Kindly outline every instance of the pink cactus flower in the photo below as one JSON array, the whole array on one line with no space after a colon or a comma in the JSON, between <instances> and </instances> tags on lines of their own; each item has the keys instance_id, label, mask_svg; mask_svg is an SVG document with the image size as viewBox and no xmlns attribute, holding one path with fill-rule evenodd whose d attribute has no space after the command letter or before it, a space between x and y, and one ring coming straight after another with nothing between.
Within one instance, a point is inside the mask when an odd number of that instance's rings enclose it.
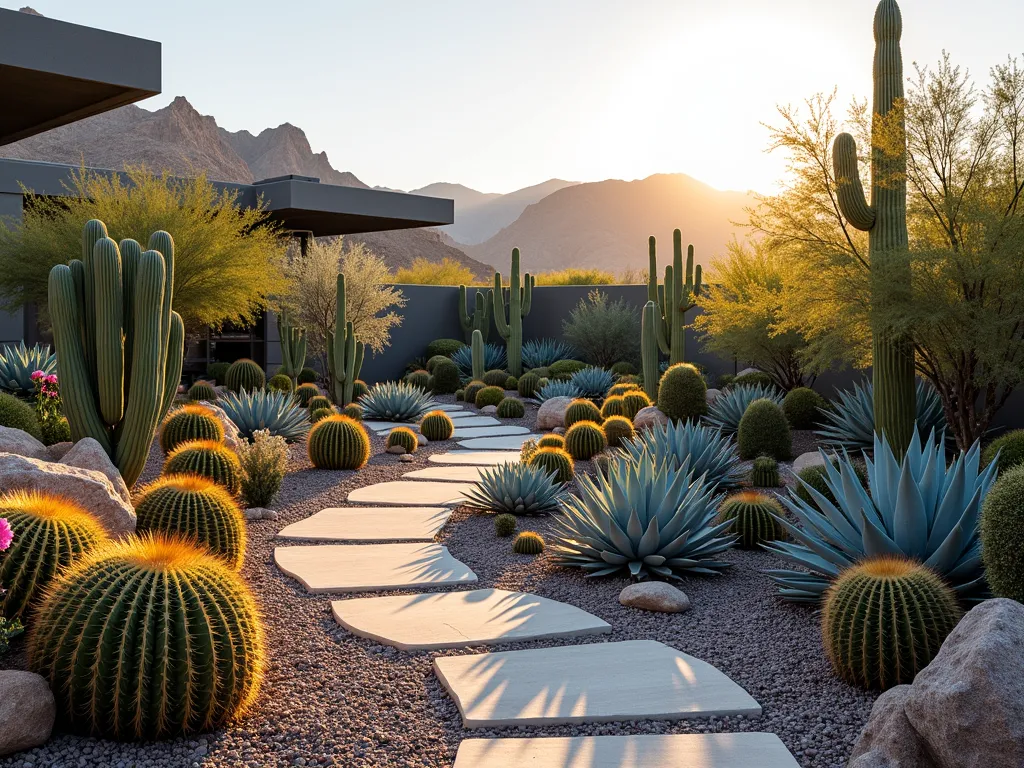
<instances>
[{"instance_id":1,"label":"pink cactus flower","mask_svg":"<svg viewBox=\"0 0 1024 768\"><path fill-rule=\"evenodd\" d=\"M41 370L35 370L31 375L31 380L37 380L43 378L47 375Z\"/></svg>"},{"instance_id":2,"label":"pink cactus flower","mask_svg":"<svg viewBox=\"0 0 1024 768\"><path fill-rule=\"evenodd\" d=\"M4 518L0 518L0 551L6 550L10 545L13 539L13 535L8 521Z\"/></svg>"},{"instance_id":3,"label":"pink cactus flower","mask_svg":"<svg viewBox=\"0 0 1024 768\"><path fill-rule=\"evenodd\" d=\"M45 377L46 383L51 384L57 384L58 380L57 376L54 374L50 374Z\"/></svg>"}]
</instances>

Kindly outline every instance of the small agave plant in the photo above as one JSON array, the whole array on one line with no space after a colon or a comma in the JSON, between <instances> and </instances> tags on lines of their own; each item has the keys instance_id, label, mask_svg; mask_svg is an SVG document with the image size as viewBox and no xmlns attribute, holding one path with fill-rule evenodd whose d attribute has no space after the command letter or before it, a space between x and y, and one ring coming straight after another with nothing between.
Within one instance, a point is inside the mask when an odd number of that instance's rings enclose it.
<instances>
[{"instance_id":1,"label":"small agave plant","mask_svg":"<svg viewBox=\"0 0 1024 768\"><path fill-rule=\"evenodd\" d=\"M874 395L872 382L866 381L854 385L853 391L837 390L838 400L833 401L831 409L819 409L822 415L822 428L816 432L822 443L837 448L870 450L874 443ZM928 381L918 378L916 382L916 420L920 437L927 437L933 430L941 435L947 426L941 400L936 390Z\"/></svg>"},{"instance_id":2,"label":"small agave plant","mask_svg":"<svg viewBox=\"0 0 1024 768\"><path fill-rule=\"evenodd\" d=\"M580 370L572 375L570 382L580 392L579 396L591 399L603 399L608 390L614 383L614 374L602 368L592 366Z\"/></svg>"},{"instance_id":3,"label":"small agave plant","mask_svg":"<svg viewBox=\"0 0 1024 768\"><path fill-rule=\"evenodd\" d=\"M652 458L656 465L668 464L677 469L686 465L692 477L697 478L703 477L707 485L725 490L740 486L744 479L736 446L729 438L717 429L691 421L669 423L644 430L632 438L623 442L622 447L636 461L646 454Z\"/></svg>"},{"instance_id":4,"label":"small agave plant","mask_svg":"<svg viewBox=\"0 0 1024 768\"><path fill-rule=\"evenodd\" d=\"M868 487L863 486L847 453L833 459L820 452L825 461L824 481L836 500L835 504L811 486L801 483L815 504L801 500L792 490L785 503L801 525L777 517L794 541L777 541L765 547L804 570L774 570L767 572L778 585L783 599L816 603L841 571L868 557L900 555L921 562L942 576L964 601L977 601L987 596L978 526L982 502L997 477L995 462L980 473L980 446L978 442L946 467L944 441L932 432L924 442L916 431L902 462L898 461L886 440L875 435L873 461L866 456Z\"/></svg>"},{"instance_id":5,"label":"small agave plant","mask_svg":"<svg viewBox=\"0 0 1024 768\"><path fill-rule=\"evenodd\" d=\"M548 366L559 360L568 359L574 359L576 352L572 346L560 340L548 338L525 341L522 346L522 360L524 369L530 369Z\"/></svg>"},{"instance_id":6,"label":"small agave plant","mask_svg":"<svg viewBox=\"0 0 1024 768\"><path fill-rule=\"evenodd\" d=\"M358 401L365 419L409 423L415 422L435 405L432 396L419 387L405 382L385 382L376 384Z\"/></svg>"},{"instance_id":7,"label":"small agave plant","mask_svg":"<svg viewBox=\"0 0 1024 768\"><path fill-rule=\"evenodd\" d=\"M537 403L542 403L556 397L568 397L574 399L581 397L582 394L578 388L569 381L551 381L535 393L532 400Z\"/></svg>"},{"instance_id":8,"label":"small agave plant","mask_svg":"<svg viewBox=\"0 0 1024 768\"><path fill-rule=\"evenodd\" d=\"M250 392L244 390L240 393L228 393L219 399L217 403L246 439L253 439L256 432L260 430L267 430L271 436L279 436L290 442L298 441L307 434L311 426L306 409L302 408L289 392L266 390L257 390Z\"/></svg>"},{"instance_id":9,"label":"small agave plant","mask_svg":"<svg viewBox=\"0 0 1024 768\"><path fill-rule=\"evenodd\" d=\"M555 511L566 494L564 486L556 481L554 475L546 473L543 468L519 463L508 463L481 471L479 483L465 493L466 506L485 512L506 513L517 515L539 515Z\"/></svg>"},{"instance_id":10,"label":"small agave plant","mask_svg":"<svg viewBox=\"0 0 1024 768\"><path fill-rule=\"evenodd\" d=\"M747 408L754 401L760 399L767 399L780 405L784 397L775 386L757 385L742 385L731 388L721 393L709 407L708 412L704 419L706 423L726 434L735 434L738 429L739 423Z\"/></svg>"},{"instance_id":11,"label":"small agave plant","mask_svg":"<svg viewBox=\"0 0 1024 768\"><path fill-rule=\"evenodd\" d=\"M668 463L658 464L647 455L635 460L625 455L609 459L607 472L598 474L596 480L584 475L579 480L580 496L568 496L563 506L564 515L558 518L552 550L556 563L584 569L587 576L600 576L623 572L637 579L652 577L679 578L681 573L716 575L731 565L714 558L735 544L736 536L728 533L732 520L715 523L720 495L701 479L691 482L688 465L677 469Z\"/></svg>"},{"instance_id":12,"label":"small agave plant","mask_svg":"<svg viewBox=\"0 0 1024 768\"><path fill-rule=\"evenodd\" d=\"M32 397L36 388L31 374L40 369L46 374L56 373L56 358L48 345L44 346L37 344L29 349L22 340L18 346L5 345L0 353L0 388L24 398Z\"/></svg>"}]
</instances>

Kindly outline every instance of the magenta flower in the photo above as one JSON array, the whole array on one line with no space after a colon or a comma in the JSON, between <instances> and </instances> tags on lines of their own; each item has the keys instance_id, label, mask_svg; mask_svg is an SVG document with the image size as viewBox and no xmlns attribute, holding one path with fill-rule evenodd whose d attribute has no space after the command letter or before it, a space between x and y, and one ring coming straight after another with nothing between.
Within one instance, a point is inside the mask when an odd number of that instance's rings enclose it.
<instances>
[{"instance_id":1,"label":"magenta flower","mask_svg":"<svg viewBox=\"0 0 1024 768\"><path fill-rule=\"evenodd\" d=\"M13 535L8 521L4 518L0 518L0 551L6 550L10 545L13 539Z\"/></svg>"},{"instance_id":2,"label":"magenta flower","mask_svg":"<svg viewBox=\"0 0 1024 768\"><path fill-rule=\"evenodd\" d=\"M37 380L43 378L47 375L41 370L35 370L31 375L31 380Z\"/></svg>"},{"instance_id":3,"label":"magenta flower","mask_svg":"<svg viewBox=\"0 0 1024 768\"><path fill-rule=\"evenodd\" d=\"M57 384L58 380L57 376L54 374L50 374L45 377L46 383L51 384Z\"/></svg>"}]
</instances>

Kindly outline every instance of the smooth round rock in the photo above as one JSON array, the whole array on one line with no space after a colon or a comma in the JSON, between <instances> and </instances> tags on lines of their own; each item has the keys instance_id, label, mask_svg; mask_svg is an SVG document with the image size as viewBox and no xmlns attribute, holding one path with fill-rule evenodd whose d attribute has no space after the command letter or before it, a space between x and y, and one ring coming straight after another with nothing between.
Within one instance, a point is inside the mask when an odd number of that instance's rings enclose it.
<instances>
[{"instance_id":1,"label":"smooth round rock","mask_svg":"<svg viewBox=\"0 0 1024 768\"><path fill-rule=\"evenodd\" d=\"M408 454L404 454L399 456L399 461L405 463L410 463L414 460L412 455Z\"/></svg>"},{"instance_id":2,"label":"smooth round rock","mask_svg":"<svg viewBox=\"0 0 1024 768\"><path fill-rule=\"evenodd\" d=\"M39 675L22 670L1 670L0 675L0 757L40 746L49 740L56 715L55 700L45 679Z\"/></svg>"},{"instance_id":3,"label":"smooth round rock","mask_svg":"<svg viewBox=\"0 0 1024 768\"><path fill-rule=\"evenodd\" d=\"M488 405L480 408L480 413L485 414L497 414L497 405Z\"/></svg>"},{"instance_id":4,"label":"smooth round rock","mask_svg":"<svg viewBox=\"0 0 1024 768\"><path fill-rule=\"evenodd\" d=\"M406 454L406 450L403 446L399 445L393 445L387 448L386 447L386 452L390 454L402 456L402 455Z\"/></svg>"},{"instance_id":5,"label":"smooth round rock","mask_svg":"<svg viewBox=\"0 0 1024 768\"><path fill-rule=\"evenodd\" d=\"M557 427L565 427L565 413L573 399L568 397L555 397L543 402L537 413L536 429L539 431L549 431Z\"/></svg>"},{"instance_id":6,"label":"smooth round rock","mask_svg":"<svg viewBox=\"0 0 1024 768\"><path fill-rule=\"evenodd\" d=\"M634 427L637 431L666 425L669 420L666 414L661 411L656 406L652 405L644 408L639 411L634 418Z\"/></svg>"},{"instance_id":7,"label":"smooth round rock","mask_svg":"<svg viewBox=\"0 0 1024 768\"><path fill-rule=\"evenodd\" d=\"M645 581L631 584L624 588L620 594L619 601L623 606L656 612L679 613L687 611L691 606L689 598L680 590L664 582Z\"/></svg>"}]
</instances>

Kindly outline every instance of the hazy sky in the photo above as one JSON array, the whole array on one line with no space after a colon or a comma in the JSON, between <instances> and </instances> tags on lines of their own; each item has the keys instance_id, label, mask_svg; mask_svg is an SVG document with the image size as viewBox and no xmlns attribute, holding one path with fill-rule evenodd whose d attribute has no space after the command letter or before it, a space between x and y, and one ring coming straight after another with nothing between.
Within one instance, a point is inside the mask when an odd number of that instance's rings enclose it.
<instances>
[{"instance_id":1,"label":"hazy sky","mask_svg":"<svg viewBox=\"0 0 1024 768\"><path fill-rule=\"evenodd\" d=\"M764 154L768 134L759 122L774 120L774 107L838 85L841 101L870 94L873 0L359 0L271 2L267 0L27 0L42 14L163 42L163 94L140 104L154 110L180 94L227 129L259 131L288 121L305 129L314 151L326 150L333 165L371 184L410 189L436 181L454 181L488 192L506 192L554 177L585 181L640 178L656 172L685 172L718 188L769 190L782 169L784 157ZM902 0L904 64L934 62L945 47L983 83L992 65L1024 51L1024 0Z\"/></svg>"}]
</instances>

